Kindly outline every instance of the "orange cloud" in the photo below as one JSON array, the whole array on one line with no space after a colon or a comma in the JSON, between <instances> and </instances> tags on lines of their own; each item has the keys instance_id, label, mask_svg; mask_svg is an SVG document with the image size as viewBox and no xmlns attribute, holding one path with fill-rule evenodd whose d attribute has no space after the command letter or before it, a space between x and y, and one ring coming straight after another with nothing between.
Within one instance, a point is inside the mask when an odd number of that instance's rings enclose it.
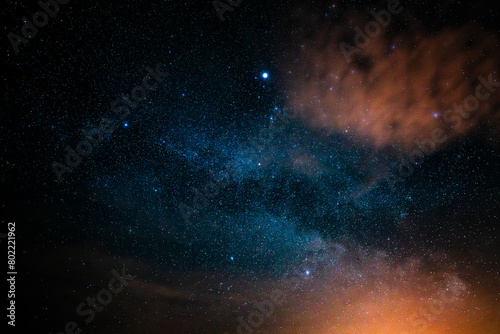
<instances>
[{"instance_id":1,"label":"orange cloud","mask_svg":"<svg viewBox=\"0 0 500 334\"><path fill-rule=\"evenodd\" d=\"M288 107L297 109L302 120L311 127L331 133L341 133L379 149L392 146L408 150L416 147L414 141L431 138L433 129L442 128L447 139L443 145L460 136L467 134L485 124L491 129L498 130L500 95L495 91L486 99L480 101L478 108L459 121L450 121L459 111L447 111L454 108L454 104L460 104L470 95L474 95L480 82L479 77L487 78L491 73L496 81L500 81L500 74L496 73L499 63L498 37L476 25L469 25L459 28L449 28L433 34L428 34L418 31L389 35L386 30L373 37L367 45L351 57L352 61L348 62L340 47L342 41L354 46L355 26L364 27L367 22L350 15L346 26L330 27L310 15L308 20L302 20L302 26L295 30L291 38L296 47L287 54L287 60L283 62L283 71ZM481 87L480 94L487 94L486 89Z\"/></svg>"}]
</instances>

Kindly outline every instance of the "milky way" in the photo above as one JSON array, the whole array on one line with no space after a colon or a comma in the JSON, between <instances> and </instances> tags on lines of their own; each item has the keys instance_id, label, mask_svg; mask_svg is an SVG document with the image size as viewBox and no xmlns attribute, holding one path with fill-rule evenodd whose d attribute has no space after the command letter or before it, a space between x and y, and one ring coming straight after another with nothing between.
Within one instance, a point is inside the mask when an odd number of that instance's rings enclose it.
<instances>
[{"instance_id":1,"label":"milky way","mask_svg":"<svg viewBox=\"0 0 500 334\"><path fill-rule=\"evenodd\" d=\"M499 16L486 3L464 4L453 2L403 2L388 24L354 52L345 54L345 45L355 46L356 34L381 11L393 8L387 3L339 1L277 2L221 1L216 12L213 3L153 1L140 4L90 1L69 3L17 53L9 46L4 77L6 116L2 125L1 179L7 220L16 222L18 279L16 303L18 328L57 334L78 326L82 333L339 334L496 334L500 332L500 284L498 251L499 185ZM6 30L22 33L22 17L39 10L14 2L8 2ZM144 79L159 63L163 74L145 96L138 96ZM113 131L98 132L104 118L112 121ZM65 171L63 181L53 167L55 162ZM2 244L7 231L0 231Z\"/></svg>"}]
</instances>

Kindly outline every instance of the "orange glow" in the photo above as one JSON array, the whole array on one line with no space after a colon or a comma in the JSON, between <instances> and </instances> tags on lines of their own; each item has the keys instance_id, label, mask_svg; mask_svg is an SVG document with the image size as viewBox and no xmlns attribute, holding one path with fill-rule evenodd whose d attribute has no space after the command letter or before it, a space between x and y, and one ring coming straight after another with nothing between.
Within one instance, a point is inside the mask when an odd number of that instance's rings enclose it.
<instances>
[{"instance_id":1,"label":"orange glow","mask_svg":"<svg viewBox=\"0 0 500 334\"><path fill-rule=\"evenodd\" d=\"M499 67L498 40L476 26L468 26L458 29L446 29L430 37L421 33L408 33L390 37L385 32L375 36L349 64L339 46L343 34L354 35L354 26L364 26L364 22L354 17L350 26L334 28L311 29L321 24L311 17L309 22L302 23L304 31L310 30L315 32L314 37L308 39L294 34L296 49L291 51L283 71L289 106L297 109L302 120L312 127L331 133L353 134L358 141L366 142L377 148L396 146L407 151L415 147L414 141L430 138L434 129L443 127L448 142L477 128L481 122L487 121L491 129L497 129L499 118L495 105L500 102L500 94L494 93L481 102L477 110L470 112L470 117L455 121L445 120L444 114L455 104L461 104L467 96L475 94L479 76L487 77ZM497 72L493 77L500 82L500 76Z\"/></svg>"}]
</instances>

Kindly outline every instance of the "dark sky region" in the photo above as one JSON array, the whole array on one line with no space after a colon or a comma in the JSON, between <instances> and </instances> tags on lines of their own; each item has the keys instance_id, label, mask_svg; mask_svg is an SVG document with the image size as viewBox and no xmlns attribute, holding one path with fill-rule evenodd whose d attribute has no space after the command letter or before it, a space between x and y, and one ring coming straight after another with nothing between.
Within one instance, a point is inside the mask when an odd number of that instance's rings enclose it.
<instances>
[{"instance_id":1,"label":"dark sky region","mask_svg":"<svg viewBox=\"0 0 500 334\"><path fill-rule=\"evenodd\" d=\"M500 132L499 13L489 1L270 1L230 0L212 1L62 1L49 3L47 15L36 1L6 1L1 12L3 25L2 117L1 128L2 250L7 254L8 222L16 222L16 327L6 325L10 334L27 330L38 333L345 334L500 334L499 200Z\"/></svg>"}]
</instances>

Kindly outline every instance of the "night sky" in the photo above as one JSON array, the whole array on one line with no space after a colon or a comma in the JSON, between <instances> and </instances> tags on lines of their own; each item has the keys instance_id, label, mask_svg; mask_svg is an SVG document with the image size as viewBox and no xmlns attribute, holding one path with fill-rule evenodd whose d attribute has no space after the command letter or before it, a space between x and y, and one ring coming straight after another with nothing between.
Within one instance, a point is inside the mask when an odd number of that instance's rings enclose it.
<instances>
[{"instance_id":1,"label":"night sky","mask_svg":"<svg viewBox=\"0 0 500 334\"><path fill-rule=\"evenodd\" d=\"M32 1L7 1L2 11L3 43L1 150L2 228L0 232L1 250L7 255L8 222L16 222L16 327L8 326L13 334L25 329L42 333L341 334L500 334L500 304L499 222L500 209L500 13L489 2L465 3L458 1L261 1L239 0L203 1L47 1Z\"/></svg>"}]
</instances>

